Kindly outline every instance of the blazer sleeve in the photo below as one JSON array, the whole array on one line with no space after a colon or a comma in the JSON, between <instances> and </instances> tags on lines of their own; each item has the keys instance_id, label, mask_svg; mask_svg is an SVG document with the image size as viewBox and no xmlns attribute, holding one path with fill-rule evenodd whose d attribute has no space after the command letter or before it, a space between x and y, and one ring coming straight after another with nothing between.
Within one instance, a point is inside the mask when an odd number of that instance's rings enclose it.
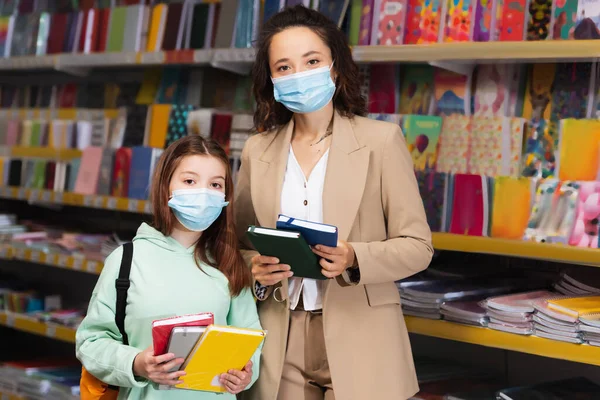
<instances>
[{"instance_id":1,"label":"blazer sleeve","mask_svg":"<svg viewBox=\"0 0 600 400\"><path fill-rule=\"evenodd\" d=\"M249 149L252 144L252 138L246 142L242 152L241 159L241 164L236 187L236 192L234 200L236 229L236 233L240 244L241 253L247 265L250 267L252 258L259 253L253 249L246 236L246 231L249 225L255 224L256 218L251 197L250 164ZM260 300L265 300L272 292L272 287L265 287L254 281L252 286L255 297Z\"/></svg>"},{"instance_id":2,"label":"blazer sleeve","mask_svg":"<svg viewBox=\"0 0 600 400\"><path fill-rule=\"evenodd\" d=\"M381 169L382 204L387 223L387 240L383 241L367 243L351 243L354 249L360 272L360 284L373 284L396 281L412 275L427 268L433 255L433 247L431 241L431 235L415 176L413 164L400 128L398 126L387 138L384 145Z\"/></svg>"}]
</instances>

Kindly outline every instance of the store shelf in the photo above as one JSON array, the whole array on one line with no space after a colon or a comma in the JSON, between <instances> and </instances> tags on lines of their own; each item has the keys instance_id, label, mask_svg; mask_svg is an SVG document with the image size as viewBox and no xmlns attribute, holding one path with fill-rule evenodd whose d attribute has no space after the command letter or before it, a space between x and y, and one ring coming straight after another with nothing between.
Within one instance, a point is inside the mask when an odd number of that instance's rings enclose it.
<instances>
[{"instance_id":1,"label":"store shelf","mask_svg":"<svg viewBox=\"0 0 600 400\"><path fill-rule=\"evenodd\" d=\"M585 61L591 61L600 57L600 44L594 40L571 40L573 41L502 42L469 42L390 46L353 46L353 54L356 61L361 62L449 62L473 64L478 63L489 63L498 61L523 63L530 62ZM114 53L72 54L63 54L51 56L25 56L0 59L0 70L30 70L51 69L64 70L82 68L122 67L173 64L213 65L218 67L222 64L235 63L252 63L255 55L255 49L230 49L186 50L167 52Z\"/></svg>"},{"instance_id":2,"label":"store shelf","mask_svg":"<svg viewBox=\"0 0 600 400\"><path fill-rule=\"evenodd\" d=\"M127 212L151 214L151 206L149 201L98 195L85 195L67 192L56 192L47 190L29 189L18 187L0 187L0 197L9 199L22 200L32 203L46 203L82 207L121 211Z\"/></svg>"},{"instance_id":3,"label":"store shelf","mask_svg":"<svg viewBox=\"0 0 600 400\"><path fill-rule=\"evenodd\" d=\"M522 63L533 62L586 61L591 61L600 57L600 42L593 40L551 41L521 42L472 42L440 43L421 45L384 46L358 46L353 49L354 60L362 62L425 62L438 61L474 63L488 63L500 61L518 62Z\"/></svg>"},{"instance_id":4,"label":"store shelf","mask_svg":"<svg viewBox=\"0 0 600 400\"><path fill-rule=\"evenodd\" d=\"M471 236L450 234L446 233L433 233L433 244L435 249L465 252L517 257L567 263L600 267L600 249L591 249L565 245L532 242L513 240Z\"/></svg>"},{"instance_id":5,"label":"store shelf","mask_svg":"<svg viewBox=\"0 0 600 400\"><path fill-rule=\"evenodd\" d=\"M9 312L0 312L0 324L14 329L67 342L74 343L75 341L75 330L61 325L40 322L33 318Z\"/></svg>"},{"instance_id":6,"label":"store shelf","mask_svg":"<svg viewBox=\"0 0 600 400\"><path fill-rule=\"evenodd\" d=\"M409 332L416 334L490 347L564 360L600 366L600 347L572 344L531 336L525 336L497 331L485 328L470 326L439 320L435 320L406 316L405 318L407 326Z\"/></svg>"},{"instance_id":7,"label":"store shelf","mask_svg":"<svg viewBox=\"0 0 600 400\"><path fill-rule=\"evenodd\" d=\"M85 272L92 274L99 275L103 267L103 263L92 260L87 260L81 257L76 257L63 254L47 253L32 249L23 248L7 245L0 246L0 258L7 259L14 259L47 265L59 268Z\"/></svg>"}]
</instances>

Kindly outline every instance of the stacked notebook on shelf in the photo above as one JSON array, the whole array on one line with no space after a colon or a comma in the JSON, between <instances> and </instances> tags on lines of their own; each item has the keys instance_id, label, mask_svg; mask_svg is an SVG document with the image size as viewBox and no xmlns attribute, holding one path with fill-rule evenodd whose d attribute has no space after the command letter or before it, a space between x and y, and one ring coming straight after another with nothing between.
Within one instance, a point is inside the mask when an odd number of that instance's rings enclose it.
<instances>
[{"instance_id":1,"label":"stacked notebook on shelf","mask_svg":"<svg viewBox=\"0 0 600 400\"><path fill-rule=\"evenodd\" d=\"M318 256L312 251L311 246L322 245L330 247L337 247L338 232L335 226L293 218L280 214L275 229L252 226L248 227L247 237L258 252L263 255L278 258L281 264L289 265L295 276L322 280L326 279L322 274Z\"/></svg>"},{"instance_id":2,"label":"stacked notebook on shelf","mask_svg":"<svg viewBox=\"0 0 600 400\"><path fill-rule=\"evenodd\" d=\"M524 335L529 335L534 332L533 315L535 309L533 305L534 301L553 297L556 295L544 289L539 291L527 292L489 298L483 302L488 317L490 321L488 325L489 328L506 332Z\"/></svg>"},{"instance_id":3,"label":"stacked notebook on shelf","mask_svg":"<svg viewBox=\"0 0 600 400\"><path fill-rule=\"evenodd\" d=\"M471 324L484 325L486 321L480 307L475 303L468 303L468 301L475 302L480 301L490 296L516 292L530 287L537 288L543 287L546 283L542 280L532 279L526 282L521 277L501 276L488 276L467 280L438 280L410 281L405 285L399 282L404 314L433 319L440 319L442 315L450 314L451 319L465 319ZM463 301L454 307L453 303L458 301Z\"/></svg>"},{"instance_id":4,"label":"stacked notebook on shelf","mask_svg":"<svg viewBox=\"0 0 600 400\"><path fill-rule=\"evenodd\" d=\"M266 331L226 326L213 325L214 317L212 313L204 313L170 318L154 321L152 325L152 331L155 355L170 353L185 360L179 369L186 372L186 376L180 379L184 382L175 387L181 389L207 391L220 393L225 391L219 381L219 375L233 369L242 370L263 341L266 335ZM172 391L173 387L162 385L158 389Z\"/></svg>"}]
</instances>

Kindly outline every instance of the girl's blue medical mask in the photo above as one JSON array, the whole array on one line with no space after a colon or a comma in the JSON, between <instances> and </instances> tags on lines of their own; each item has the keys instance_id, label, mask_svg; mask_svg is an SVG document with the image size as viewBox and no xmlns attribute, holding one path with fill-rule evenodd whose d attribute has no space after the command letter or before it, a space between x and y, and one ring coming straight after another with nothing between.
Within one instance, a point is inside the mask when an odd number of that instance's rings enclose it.
<instances>
[{"instance_id":1,"label":"girl's blue medical mask","mask_svg":"<svg viewBox=\"0 0 600 400\"><path fill-rule=\"evenodd\" d=\"M180 190L174 190L168 204L179 222L187 229L198 232L205 231L221 214L223 207L227 206L229 203L225 201L225 195L218 191L207 189L182 189Z\"/></svg>"},{"instance_id":2,"label":"girl's blue medical mask","mask_svg":"<svg viewBox=\"0 0 600 400\"><path fill-rule=\"evenodd\" d=\"M336 89L330 73L331 66L301 72L277 78L272 78L274 89L274 97L276 101L284 105L286 108L295 113L310 113L319 110L328 104L332 99Z\"/></svg>"}]
</instances>

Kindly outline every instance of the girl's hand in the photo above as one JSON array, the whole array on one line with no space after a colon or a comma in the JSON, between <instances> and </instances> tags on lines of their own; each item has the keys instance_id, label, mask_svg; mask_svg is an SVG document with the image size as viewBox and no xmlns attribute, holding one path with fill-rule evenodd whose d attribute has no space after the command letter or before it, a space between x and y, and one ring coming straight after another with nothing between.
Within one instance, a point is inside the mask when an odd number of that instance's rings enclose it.
<instances>
[{"instance_id":1,"label":"girl's hand","mask_svg":"<svg viewBox=\"0 0 600 400\"><path fill-rule=\"evenodd\" d=\"M290 270L290 266L279 264L279 260L277 258L258 255L253 257L251 261L252 265L252 272L254 279L264 286L272 286L287 278L291 277L293 274Z\"/></svg>"},{"instance_id":2,"label":"girl's hand","mask_svg":"<svg viewBox=\"0 0 600 400\"><path fill-rule=\"evenodd\" d=\"M355 263L355 253L353 248L349 243L342 241L338 241L337 247L329 247L321 245L318 245L313 248L313 252L317 255L321 257L320 264L322 268L322 274L328 278L334 278L340 275Z\"/></svg>"},{"instance_id":3,"label":"girl's hand","mask_svg":"<svg viewBox=\"0 0 600 400\"><path fill-rule=\"evenodd\" d=\"M249 361L242 371L236 370L231 370L226 373L221 375L220 380L221 384L225 387L228 392L232 394L238 394L247 388L251 381L253 364L252 361Z\"/></svg>"},{"instance_id":4,"label":"girl's hand","mask_svg":"<svg viewBox=\"0 0 600 400\"><path fill-rule=\"evenodd\" d=\"M153 382L159 384L172 386L183 383L179 378L187 374L183 371L168 372L175 368L179 368L185 360L181 358L175 358L174 354L170 353L158 356L154 356L153 345L144 350L135 357L133 365L133 371L135 375L148 379Z\"/></svg>"}]
</instances>

